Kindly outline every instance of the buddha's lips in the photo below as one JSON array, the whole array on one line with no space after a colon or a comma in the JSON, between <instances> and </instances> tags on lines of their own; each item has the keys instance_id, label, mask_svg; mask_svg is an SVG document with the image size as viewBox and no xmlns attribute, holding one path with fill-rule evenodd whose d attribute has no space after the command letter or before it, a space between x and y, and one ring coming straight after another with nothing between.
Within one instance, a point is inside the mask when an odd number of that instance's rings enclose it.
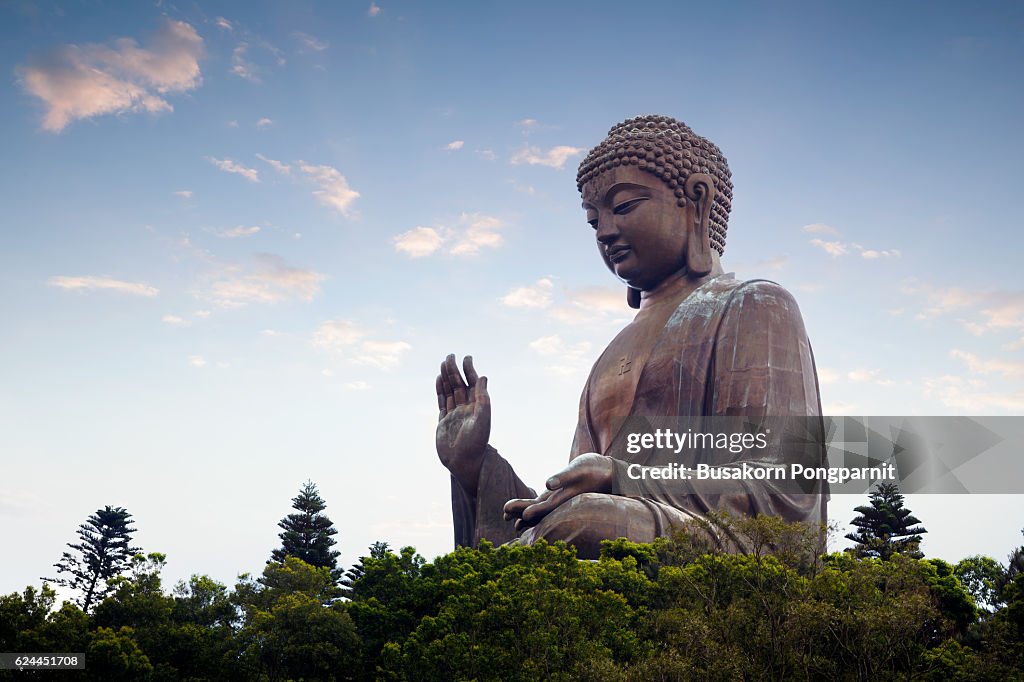
<instances>
[{"instance_id":1,"label":"buddha's lips","mask_svg":"<svg viewBox=\"0 0 1024 682\"><path fill-rule=\"evenodd\" d=\"M620 245L615 245L606 250L609 261L616 263L624 259L632 249L628 246Z\"/></svg>"}]
</instances>

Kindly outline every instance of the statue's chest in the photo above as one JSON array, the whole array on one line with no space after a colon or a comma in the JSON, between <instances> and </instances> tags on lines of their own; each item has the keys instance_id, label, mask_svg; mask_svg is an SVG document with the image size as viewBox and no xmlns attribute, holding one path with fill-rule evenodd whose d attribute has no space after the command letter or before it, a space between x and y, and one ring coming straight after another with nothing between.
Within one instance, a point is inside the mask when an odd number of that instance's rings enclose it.
<instances>
[{"instance_id":1,"label":"statue's chest","mask_svg":"<svg viewBox=\"0 0 1024 682\"><path fill-rule=\"evenodd\" d=\"M613 431L618 418L629 416L642 372L662 332L670 310L638 315L637 319L618 334L601 356L592 375L588 404L591 423L599 448L604 451L615 435Z\"/></svg>"}]
</instances>

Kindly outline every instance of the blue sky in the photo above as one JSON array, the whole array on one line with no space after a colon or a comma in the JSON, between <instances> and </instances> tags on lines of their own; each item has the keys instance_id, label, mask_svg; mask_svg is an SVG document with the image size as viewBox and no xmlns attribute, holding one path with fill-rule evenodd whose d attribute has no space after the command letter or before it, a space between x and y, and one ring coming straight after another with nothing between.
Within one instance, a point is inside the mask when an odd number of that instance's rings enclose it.
<instances>
[{"instance_id":1,"label":"blue sky","mask_svg":"<svg viewBox=\"0 0 1024 682\"><path fill-rule=\"evenodd\" d=\"M0 567L0 590L16 590L48 573L79 522L107 503L133 512L144 548L169 553L171 580L201 571L228 582L240 571L258 571L278 541L276 524L307 477L317 481L338 529L343 562L349 564L375 540L416 547L429 557L452 548L447 476L433 453L434 374L446 353L472 353L489 379L495 413L492 441L533 486L562 466L571 440L580 390L592 361L630 316L621 287L601 264L575 188L575 165L613 124L638 113L672 114L721 146L734 173L735 201L723 265L744 278L773 278L797 296L818 361L825 411L831 414L1021 414L1024 410L1024 240L1016 197L1020 180L1024 8L1006 3L788 4L770 8L754 3L423 3L1 3L0 213L4 236L0 340L0 540L18 556ZM1020 496L911 497L910 506L930 529L923 549L949 559L982 552L1000 559L1021 540ZM830 514L844 524L863 500L836 498Z\"/></svg>"}]
</instances>

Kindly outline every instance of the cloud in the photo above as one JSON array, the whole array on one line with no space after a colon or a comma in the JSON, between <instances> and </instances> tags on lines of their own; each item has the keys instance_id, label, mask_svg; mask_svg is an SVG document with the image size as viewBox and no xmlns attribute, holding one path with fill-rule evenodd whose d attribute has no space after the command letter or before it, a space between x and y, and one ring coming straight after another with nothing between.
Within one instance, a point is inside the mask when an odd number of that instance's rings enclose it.
<instances>
[{"instance_id":1,"label":"cloud","mask_svg":"<svg viewBox=\"0 0 1024 682\"><path fill-rule=\"evenodd\" d=\"M973 320L961 318L957 320L971 333L978 336L991 332L1006 331L1017 332L1024 331L1024 292L1003 290L989 291L968 289L960 287L935 287L929 284L911 280L902 287L903 293L924 298L925 303L916 319L926 320L952 314L976 316Z\"/></svg>"},{"instance_id":2,"label":"cloud","mask_svg":"<svg viewBox=\"0 0 1024 682\"><path fill-rule=\"evenodd\" d=\"M191 366L198 367L204 367L207 363L206 359L202 356L198 355L189 355L189 362Z\"/></svg>"},{"instance_id":3,"label":"cloud","mask_svg":"<svg viewBox=\"0 0 1024 682\"><path fill-rule=\"evenodd\" d=\"M238 307L253 303L271 304L293 299L310 301L321 291L321 282L325 280L326 276L313 270L290 266L280 257L272 254L257 255L254 265L247 269L237 265L230 266L220 273L214 276L208 286L201 292L202 296L224 307Z\"/></svg>"},{"instance_id":4,"label":"cloud","mask_svg":"<svg viewBox=\"0 0 1024 682\"><path fill-rule=\"evenodd\" d=\"M476 150L476 152L479 156L485 160L489 161L493 161L497 159L497 155L493 150L487 149Z\"/></svg>"},{"instance_id":5,"label":"cloud","mask_svg":"<svg viewBox=\"0 0 1024 682\"><path fill-rule=\"evenodd\" d=\"M627 306L625 289L621 288L590 286L570 291L566 294L564 302L552 308L549 315L560 321L574 324L593 321L602 322L622 320L633 316L632 309Z\"/></svg>"},{"instance_id":6,"label":"cloud","mask_svg":"<svg viewBox=\"0 0 1024 682\"><path fill-rule=\"evenodd\" d=\"M441 246L444 240L438 231L430 227L417 226L411 230L396 236L392 240L396 250L405 253L413 258L421 258L435 253Z\"/></svg>"},{"instance_id":7,"label":"cloud","mask_svg":"<svg viewBox=\"0 0 1024 682\"><path fill-rule=\"evenodd\" d=\"M193 192L190 190L180 190L174 192L174 195L187 199L189 199L193 196Z\"/></svg>"},{"instance_id":8,"label":"cloud","mask_svg":"<svg viewBox=\"0 0 1024 682\"><path fill-rule=\"evenodd\" d=\"M371 2L371 3L367 12L367 16L374 17L378 16L381 12L382 8L378 6L375 2Z\"/></svg>"},{"instance_id":9,"label":"cloud","mask_svg":"<svg viewBox=\"0 0 1024 682\"><path fill-rule=\"evenodd\" d=\"M189 326L191 323L187 320L179 316L171 314L167 314L162 317L162 322L173 326Z\"/></svg>"},{"instance_id":10,"label":"cloud","mask_svg":"<svg viewBox=\"0 0 1024 682\"><path fill-rule=\"evenodd\" d=\"M233 31L233 26L230 21L223 17L217 17L214 21L215 25L223 30L228 31Z\"/></svg>"},{"instance_id":11,"label":"cloud","mask_svg":"<svg viewBox=\"0 0 1024 682\"><path fill-rule=\"evenodd\" d=\"M326 41L322 41L309 34L299 31L294 31L292 34L293 37L303 44L303 46L309 50L316 52L320 52L324 51L329 47L329 43Z\"/></svg>"},{"instance_id":12,"label":"cloud","mask_svg":"<svg viewBox=\"0 0 1024 682\"><path fill-rule=\"evenodd\" d=\"M964 361L972 373L979 374L998 374L1010 379L1024 378L1024 362L1018 362L996 359L984 360L972 353L955 349L950 352L950 357Z\"/></svg>"},{"instance_id":13,"label":"cloud","mask_svg":"<svg viewBox=\"0 0 1024 682\"><path fill-rule=\"evenodd\" d=\"M825 367L818 367L817 370L818 379L820 384L831 384L836 383L839 379L839 372L833 369Z\"/></svg>"},{"instance_id":14,"label":"cloud","mask_svg":"<svg viewBox=\"0 0 1024 682\"><path fill-rule=\"evenodd\" d=\"M326 165L313 165L299 160L298 165L301 171L315 184L320 188L312 193L323 204L337 210L344 216L350 216L350 205L361 195L350 188L346 179L337 169Z\"/></svg>"},{"instance_id":15,"label":"cloud","mask_svg":"<svg viewBox=\"0 0 1024 682\"><path fill-rule=\"evenodd\" d=\"M106 290L146 297L153 297L159 295L159 289L143 283L123 281L103 276L53 276L48 281L48 285L67 290Z\"/></svg>"},{"instance_id":16,"label":"cloud","mask_svg":"<svg viewBox=\"0 0 1024 682\"><path fill-rule=\"evenodd\" d=\"M387 341L371 338L373 334L350 320L331 320L321 324L313 335L312 344L320 349L359 365L368 365L383 369L389 369L400 363L401 357L413 346L403 341Z\"/></svg>"},{"instance_id":17,"label":"cloud","mask_svg":"<svg viewBox=\"0 0 1024 682\"><path fill-rule=\"evenodd\" d=\"M838 229L829 225L821 223L816 223L803 226L802 230L809 233L816 234L839 235L840 233Z\"/></svg>"},{"instance_id":18,"label":"cloud","mask_svg":"<svg viewBox=\"0 0 1024 682\"><path fill-rule=\"evenodd\" d=\"M515 165L523 164L548 166L552 168L561 169L568 159L583 152L583 149L564 145L560 145L544 151L537 147L527 147L516 152L511 159L511 163Z\"/></svg>"},{"instance_id":19,"label":"cloud","mask_svg":"<svg viewBox=\"0 0 1024 682\"><path fill-rule=\"evenodd\" d=\"M108 114L123 114L141 111L157 113L174 111L165 95L185 92L201 85L199 61L204 52L203 40L190 24L167 19L151 37L146 48L130 38L119 38L107 44L64 45L31 60L28 65L15 68L18 81L27 92L42 101L44 108L42 129L58 133L73 121Z\"/></svg>"},{"instance_id":20,"label":"cloud","mask_svg":"<svg viewBox=\"0 0 1024 682\"><path fill-rule=\"evenodd\" d=\"M503 305L515 308L544 308L551 304L552 299L553 281L549 278L542 278L532 286L516 287L500 299Z\"/></svg>"},{"instance_id":21,"label":"cloud","mask_svg":"<svg viewBox=\"0 0 1024 682\"><path fill-rule=\"evenodd\" d=\"M539 124L538 120L530 118L526 118L520 120L516 122L516 126L521 128L528 129L536 128Z\"/></svg>"},{"instance_id":22,"label":"cloud","mask_svg":"<svg viewBox=\"0 0 1024 682\"><path fill-rule=\"evenodd\" d=\"M966 379L958 376L947 375L926 380L924 386L925 394L942 402L945 406L964 413L986 414L994 410L1001 410L1016 414L1024 412L1024 390L1006 391L992 390L986 382L974 379Z\"/></svg>"},{"instance_id":23,"label":"cloud","mask_svg":"<svg viewBox=\"0 0 1024 682\"><path fill-rule=\"evenodd\" d=\"M247 59L247 54L249 46L247 42L242 42L234 48L232 55L232 66L229 72L251 82L258 84L262 82L256 73L256 66Z\"/></svg>"},{"instance_id":24,"label":"cloud","mask_svg":"<svg viewBox=\"0 0 1024 682\"><path fill-rule=\"evenodd\" d=\"M236 227L224 230L217 233L217 236L230 239L244 237L253 235L261 231L260 226L252 226L248 227L244 226L236 226Z\"/></svg>"},{"instance_id":25,"label":"cloud","mask_svg":"<svg viewBox=\"0 0 1024 682\"><path fill-rule=\"evenodd\" d=\"M871 260L883 258L894 258L901 257L902 253L897 249L867 249L859 244L836 241L827 241L817 238L809 240L811 244L823 250L834 258L853 252L859 252L862 258ZM807 230L812 227L835 229L825 225L817 224L803 227L805 231L812 231L824 232L825 229Z\"/></svg>"},{"instance_id":26,"label":"cloud","mask_svg":"<svg viewBox=\"0 0 1024 682\"><path fill-rule=\"evenodd\" d=\"M458 228L455 233L454 242L450 250L451 254L457 256L470 256L475 255L483 248L495 248L503 244L503 238L498 232L502 225L499 219L487 215L463 213L460 217Z\"/></svg>"},{"instance_id":27,"label":"cloud","mask_svg":"<svg viewBox=\"0 0 1024 682\"><path fill-rule=\"evenodd\" d=\"M277 172L283 174L290 174L291 170L291 166L280 161L266 157L258 152L256 157L268 164Z\"/></svg>"},{"instance_id":28,"label":"cloud","mask_svg":"<svg viewBox=\"0 0 1024 682\"><path fill-rule=\"evenodd\" d=\"M273 123L272 119L265 117L261 117L255 124L257 128L264 128L269 127Z\"/></svg>"},{"instance_id":29,"label":"cloud","mask_svg":"<svg viewBox=\"0 0 1024 682\"><path fill-rule=\"evenodd\" d=\"M831 256L836 257L844 255L848 252L848 248L846 244L836 241L826 241L816 238L809 241L811 244L823 250Z\"/></svg>"},{"instance_id":30,"label":"cloud","mask_svg":"<svg viewBox=\"0 0 1024 682\"><path fill-rule=\"evenodd\" d=\"M229 159L220 159L213 157L205 157L214 165L224 172L238 174L242 176L250 182L259 183L260 181L257 170L243 166Z\"/></svg>"},{"instance_id":31,"label":"cloud","mask_svg":"<svg viewBox=\"0 0 1024 682\"><path fill-rule=\"evenodd\" d=\"M446 150L455 151L462 149L464 145L464 140L455 140L448 144L445 148Z\"/></svg>"},{"instance_id":32,"label":"cloud","mask_svg":"<svg viewBox=\"0 0 1024 682\"><path fill-rule=\"evenodd\" d=\"M558 334L539 338L529 343L530 349L542 356L558 362L559 364L546 366L547 370L563 376L572 376L585 369L591 358L591 342L584 341L571 345L566 344Z\"/></svg>"},{"instance_id":33,"label":"cloud","mask_svg":"<svg viewBox=\"0 0 1024 682\"><path fill-rule=\"evenodd\" d=\"M851 382L860 383L873 383L882 386L888 386L896 383L892 380L881 377L881 370L877 369L868 369L860 368L847 372L847 377Z\"/></svg>"},{"instance_id":34,"label":"cloud","mask_svg":"<svg viewBox=\"0 0 1024 682\"><path fill-rule=\"evenodd\" d=\"M352 381L343 385L346 389L359 391L363 390L367 390L371 388L371 386L368 382L364 381Z\"/></svg>"},{"instance_id":35,"label":"cloud","mask_svg":"<svg viewBox=\"0 0 1024 682\"><path fill-rule=\"evenodd\" d=\"M449 255L459 257L470 257L478 255L482 249L500 247L504 240L499 231L504 225L498 218L476 213L462 213L452 227L442 225L434 227L419 226L393 237L392 241L396 250L415 258L428 256L438 252L444 247L444 252Z\"/></svg>"},{"instance_id":36,"label":"cloud","mask_svg":"<svg viewBox=\"0 0 1024 682\"><path fill-rule=\"evenodd\" d=\"M871 249L861 251L861 256L866 259L875 259L882 258L899 257L902 255L900 251L896 249L884 250L869 250Z\"/></svg>"}]
</instances>

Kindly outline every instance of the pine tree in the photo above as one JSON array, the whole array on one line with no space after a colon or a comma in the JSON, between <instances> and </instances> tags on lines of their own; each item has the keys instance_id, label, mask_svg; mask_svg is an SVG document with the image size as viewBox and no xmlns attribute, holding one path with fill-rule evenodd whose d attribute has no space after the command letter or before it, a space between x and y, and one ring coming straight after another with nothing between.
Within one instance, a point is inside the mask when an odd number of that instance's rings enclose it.
<instances>
[{"instance_id":1,"label":"pine tree","mask_svg":"<svg viewBox=\"0 0 1024 682\"><path fill-rule=\"evenodd\" d=\"M897 553L914 558L922 558L923 554L920 550L921 534L928 532L923 526L917 525L921 523L904 505L903 497L896 483L881 483L869 496L869 505L859 506L854 509L861 515L851 521L852 525L857 526L858 530L845 536L858 544L850 550L860 558L871 558L876 557L885 560Z\"/></svg>"},{"instance_id":2,"label":"pine tree","mask_svg":"<svg viewBox=\"0 0 1024 682\"><path fill-rule=\"evenodd\" d=\"M331 548L337 543L333 537L337 532L330 518L323 514L326 504L320 496L316 485L311 481L307 481L293 500L293 507L298 513L289 514L277 524L284 531L279 534L282 544L280 548L273 550L271 561L282 563L288 555L296 557L313 566L329 568L333 576L338 579L341 575L337 565L337 557L341 553Z\"/></svg>"},{"instance_id":3,"label":"pine tree","mask_svg":"<svg viewBox=\"0 0 1024 682\"><path fill-rule=\"evenodd\" d=\"M77 554L65 550L60 561L54 565L59 575L63 574L68 577L42 578L56 584L80 592L77 603L84 612L89 612L90 608L104 599L112 589L108 581L125 571L129 566L131 558L142 549L130 546L131 536L136 530L128 512L122 507L113 508L108 505L94 513L79 528L77 533L81 541L77 544L67 543Z\"/></svg>"}]
</instances>

